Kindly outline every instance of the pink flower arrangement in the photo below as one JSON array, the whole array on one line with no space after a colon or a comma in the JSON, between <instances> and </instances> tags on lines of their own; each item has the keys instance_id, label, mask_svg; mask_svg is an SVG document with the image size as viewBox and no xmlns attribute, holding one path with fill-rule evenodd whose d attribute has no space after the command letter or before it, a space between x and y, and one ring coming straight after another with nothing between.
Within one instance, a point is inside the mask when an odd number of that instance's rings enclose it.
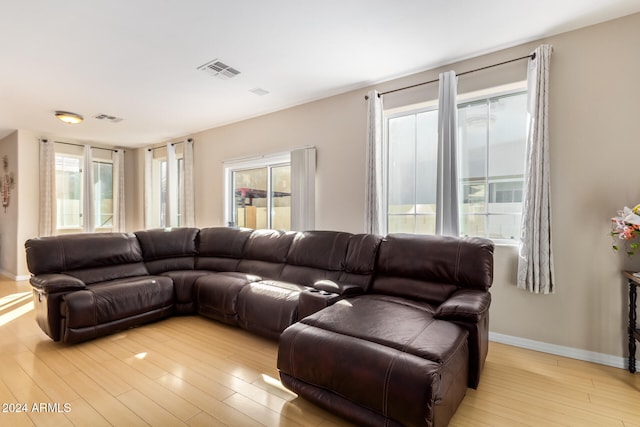
<instances>
[{"instance_id":1,"label":"pink flower arrangement","mask_svg":"<svg viewBox=\"0 0 640 427\"><path fill-rule=\"evenodd\" d=\"M640 203L632 209L625 207L620 211L618 211L615 217L611 218L612 224L612 228L611 235L614 239L612 246L615 251L619 250L619 247L614 240L617 238L625 241L627 255L632 256L639 247L640 249L640 244L631 241L640 235Z\"/></svg>"}]
</instances>

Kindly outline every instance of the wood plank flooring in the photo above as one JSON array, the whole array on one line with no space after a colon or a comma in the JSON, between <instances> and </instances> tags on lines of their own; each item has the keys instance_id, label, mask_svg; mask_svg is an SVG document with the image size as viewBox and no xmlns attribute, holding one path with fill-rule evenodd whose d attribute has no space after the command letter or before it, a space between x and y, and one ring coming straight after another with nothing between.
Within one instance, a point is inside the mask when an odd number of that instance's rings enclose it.
<instances>
[{"instance_id":1,"label":"wood plank flooring","mask_svg":"<svg viewBox=\"0 0 640 427\"><path fill-rule=\"evenodd\" d=\"M280 385L276 366L277 344L236 328L197 316L176 317L77 345L69 346L52 342L35 323L29 282L0 281L0 410L0 426L264 426L349 426L344 420L297 397ZM633 375L623 370L521 349L491 342L487 361L478 390L469 389L450 426L599 426L640 427L640 374Z\"/></svg>"}]
</instances>

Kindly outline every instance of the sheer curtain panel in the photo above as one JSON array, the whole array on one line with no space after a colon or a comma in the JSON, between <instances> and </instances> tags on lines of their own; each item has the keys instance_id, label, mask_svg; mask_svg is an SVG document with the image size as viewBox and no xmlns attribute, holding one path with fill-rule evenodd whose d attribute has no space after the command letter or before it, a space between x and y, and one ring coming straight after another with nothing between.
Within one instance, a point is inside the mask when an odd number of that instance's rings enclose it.
<instances>
[{"instance_id":1,"label":"sheer curtain panel","mask_svg":"<svg viewBox=\"0 0 640 427\"><path fill-rule=\"evenodd\" d=\"M167 182L166 193L165 214L166 222L165 226L170 227L176 227L179 225L178 214L179 216L178 207L179 196L178 198L179 187L178 183L179 179L177 158L176 153L176 147L175 143L169 143L167 146Z\"/></svg>"},{"instance_id":2,"label":"sheer curtain panel","mask_svg":"<svg viewBox=\"0 0 640 427\"><path fill-rule=\"evenodd\" d=\"M312 230L315 228L315 183L316 161L316 148L304 148L292 151L290 160L291 170L291 230L301 231Z\"/></svg>"},{"instance_id":3,"label":"sheer curtain panel","mask_svg":"<svg viewBox=\"0 0 640 427\"><path fill-rule=\"evenodd\" d=\"M124 149L118 149L112 152L113 170L113 232L125 232L125 197L124 174Z\"/></svg>"},{"instance_id":4,"label":"sheer curtain panel","mask_svg":"<svg viewBox=\"0 0 640 427\"><path fill-rule=\"evenodd\" d=\"M95 232L95 220L94 197L93 161L92 150L90 145L84 145L83 160L83 199L82 222L83 224L83 232Z\"/></svg>"},{"instance_id":5,"label":"sheer curtain panel","mask_svg":"<svg viewBox=\"0 0 640 427\"><path fill-rule=\"evenodd\" d=\"M153 228L153 175L152 171L153 159L153 153L152 149L146 149L144 159L144 224L146 229Z\"/></svg>"},{"instance_id":6,"label":"sheer curtain panel","mask_svg":"<svg viewBox=\"0 0 640 427\"><path fill-rule=\"evenodd\" d=\"M458 199L457 151L457 78L454 71L448 71L439 75L438 139L437 185L436 196L436 234L458 236L459 232Z\"/></svg>"},{"instance_id":7,"label":"sheer curtain panel","mask_svg":"<svg viewBox=\"0 0 640 427\"><path fill-rule=\"evenodd\" d=\"M193 139L189 139L184 143L183 162L183 177L182 181L183 185L182 210L182 221L181 225L187 227L191 227L195 226L195 219L194 186L193 164L194 160L193 153L194 143Z\"/></svg>"},{"instance_id":8,"label":"sheer curtain panel","mask_svg":"<svg viewBox=\"0 0 640 427\"><path fill-rule=\"evenodd\" d=\"M529 60L527 77L528 89L528 113L525 176L525 184L523 194L523 206L521 240L518 263L517 286L530 292L547 294L555 291L553 264L550 192L550 171L548 109L549 71L552 46L542 45L534 50L535 57Z\"/></svg>"},{"instance_id":9,"label":"sheer curtain panel","mask_svg":"<svg viewBox=\"0 0 640 427\"><path fill-rule=\"evenodd\" d=\"M54 142L43 139L39 139L39 161L40 165L39 186L39 236L43 237L53 235L56 227L55 192L55 151Z\"/></svg>"},{"instance_id":10,"label":"sheer curtain panel","mask_svg":"<svg viewBox=\"0 0 640 427\"><path fill-rule=\"evenodd\" d=\"M373 234L386 234L386 200L384 190L384 163L383 140L383 104L382 99L378 91L372 90L367 95L368 104L367 121L367 143L365 181L365 232Z\"/></svg>"}]
</instances>

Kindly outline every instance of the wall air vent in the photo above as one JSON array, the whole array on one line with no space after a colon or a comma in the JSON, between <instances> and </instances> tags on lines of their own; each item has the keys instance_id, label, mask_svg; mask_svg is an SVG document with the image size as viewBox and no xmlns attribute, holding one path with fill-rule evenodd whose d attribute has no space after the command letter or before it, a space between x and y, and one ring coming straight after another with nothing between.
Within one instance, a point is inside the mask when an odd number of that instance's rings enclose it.
<instances>
[{"instance_id":1,"label":"wall air vent","mask_svg":"<svg viewBox=\"0 0 640 427\"><path fill-rule=\"evenodd\" d=\"M223 79L229 79L235 77L240 74L240 72L217 59L214 59L196 68L213 76Z\"/></svg>"},{"instance_id":2,"label":"wall air vent","mask_svg":"<svg viewBox=\"0 0 640 427\"><path fill-rule=\"evenodd\" d=\"M93 117L95 118L95 119L112 122L113 123L117 123L122 121L124 119L113 116L105 114L99 114Z\"/></svg>"}]
</instances>

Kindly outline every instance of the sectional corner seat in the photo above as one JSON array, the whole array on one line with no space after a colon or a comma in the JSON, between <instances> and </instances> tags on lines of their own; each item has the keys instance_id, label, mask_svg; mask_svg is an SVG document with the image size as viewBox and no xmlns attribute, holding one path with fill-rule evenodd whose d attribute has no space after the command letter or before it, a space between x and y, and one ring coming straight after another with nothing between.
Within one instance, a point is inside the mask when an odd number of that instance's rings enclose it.
<instances>
[{"instance_id":1,"label":"sectional corner seat","mask_svg":"<svg viewBox=\"0 0 640 427\"><path fill-rule=\"evenodd\" d=\"M174 315L199 314L279 341L278 367L283 384L301 396L361 425L446 426L469 387L477 387L488 349L489 291L493 277L493 244L487 239L397 234L382 236L330 231L291 232L215 227L158 229L127 233L101 233L66 235L29 239L25 244L38 325L52 340L72 344Z\"/></svg>"}]
</instances>

